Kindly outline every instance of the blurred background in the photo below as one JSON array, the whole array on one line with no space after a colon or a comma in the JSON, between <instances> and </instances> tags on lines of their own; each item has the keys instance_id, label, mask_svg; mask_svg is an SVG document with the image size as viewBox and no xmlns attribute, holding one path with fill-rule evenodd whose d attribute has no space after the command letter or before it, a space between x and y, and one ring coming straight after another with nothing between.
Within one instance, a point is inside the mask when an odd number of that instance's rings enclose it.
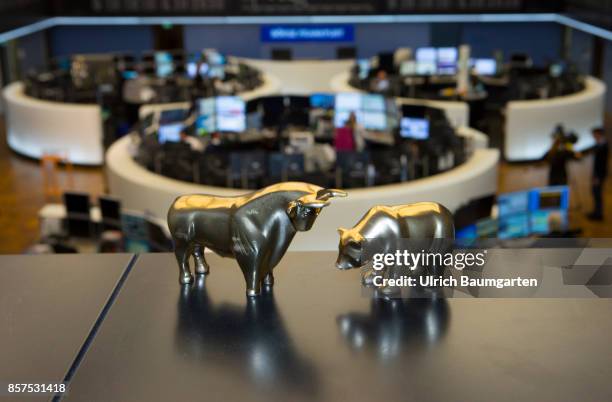
<instances>
[{"instance_id":1,"label":"blurred background","mask_svg":"<svg viewBox=\"0 0 612 402\"><path fill-rule=\"evenodd\" d=\"M0 244L1 254L142 251L170 251L172 246L165 222L165 211L176 196L186 193L236 195L288 180L348 189L350 197L333 204L311 232L300 235L292 247L303 250L335 249L337 243L336 227L352 227L371 205L434 201L445 204L455 215L458 238L489 239L503 245L548 238L612 238L612 186L608 172L612 68L612 5L602 1L441 0L317 1L252 0L102 0L4 1L0 4L0 81L3 93L0 114Z\"/></svg>"}]
</instances>

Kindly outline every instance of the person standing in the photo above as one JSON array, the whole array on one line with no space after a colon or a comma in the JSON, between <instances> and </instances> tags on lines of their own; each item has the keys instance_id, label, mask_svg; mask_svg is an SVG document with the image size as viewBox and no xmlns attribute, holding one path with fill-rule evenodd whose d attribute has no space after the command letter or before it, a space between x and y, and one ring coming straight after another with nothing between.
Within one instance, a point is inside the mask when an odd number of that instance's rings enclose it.
<instances>
[{"instance_id":1,"label":"person standing","mask_svg":"<svg viewBox=\"0 0 612 402\"><path fill-rule=\"evenodd\" d=\"M573 150L573 142L569 136L567 136L561 126L557 126L553 135L553 144L546 154L544 158L549 164L548 186L568 185L568 180L567 163L572 160L581 158L581 154Z\"/></svg>"},{"instance_id":2,"label":"person standing","mask_svg":"<svg viewBox=\"0 0 612 402\"><path fill-rule=\"evenodd\" d=\"M588 216L589 219L599 221L603 220L603 185L608 173L608 168L609 148L604 129L600 127L591 130L595 141L592 180L592 191L594 203L594 209Z\"/></svg>"}]
</instances>

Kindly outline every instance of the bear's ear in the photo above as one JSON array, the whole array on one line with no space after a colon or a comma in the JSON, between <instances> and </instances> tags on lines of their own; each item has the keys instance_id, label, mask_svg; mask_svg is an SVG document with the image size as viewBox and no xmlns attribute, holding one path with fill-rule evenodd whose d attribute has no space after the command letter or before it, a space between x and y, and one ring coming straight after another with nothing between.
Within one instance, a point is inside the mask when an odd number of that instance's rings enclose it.
<instances>
[{"instance_id":1,"label":"bear's ear","mask_svg":"<svg viewBox=\"0 0 612 402\"><path fill-rule=\"evenodd\" d=\"M348 247L353 249L361 251L363 246L363 242L356 239L351 239L347 244Z\"/></svg>"}]
</instances>

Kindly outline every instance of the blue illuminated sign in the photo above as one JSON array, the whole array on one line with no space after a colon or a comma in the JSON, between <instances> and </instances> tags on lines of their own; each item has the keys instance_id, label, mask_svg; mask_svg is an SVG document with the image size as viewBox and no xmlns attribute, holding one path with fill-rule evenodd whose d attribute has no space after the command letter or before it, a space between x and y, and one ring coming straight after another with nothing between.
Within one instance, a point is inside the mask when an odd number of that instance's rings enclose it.
<instances>
[{"instance_id":1,"label":"blue illuminated sign","mask_svg":"<svg viewBox=\"0 0 612 402\"><path fill-rule=\"evenodd\" d=\"M347 24L321 25L316 24L309 25L265 25L261 27L261 42L348 42L354 40L354 26Z\"/></svg>"}]
</instances>

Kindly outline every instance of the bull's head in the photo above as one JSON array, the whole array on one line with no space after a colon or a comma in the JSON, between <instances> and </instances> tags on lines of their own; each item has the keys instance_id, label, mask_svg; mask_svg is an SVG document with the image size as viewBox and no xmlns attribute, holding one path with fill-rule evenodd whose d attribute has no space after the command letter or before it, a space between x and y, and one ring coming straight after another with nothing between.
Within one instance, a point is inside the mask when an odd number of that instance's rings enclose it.
<instances>
[{"instance_id":1,"label":"bull's head","mask_svg":"<svg viewBox=\"0 0 612 402\"><path fill-rule=\"evenodd\" d=\"M316 218L322 209L330 204L330 199L336 197L345 197L347 194L343 191L335 189L321 189L317 193L304 195L296 200L290 202L287 208L287 213L294 227L298 231L309 231L313 225Z\"/></svg>"},{"instance_id":2,"label":"bull's head","mask_svg":"<svg viewBox=\"0 0 612 402\"><path fill-rule=\"evenodd\" d=\"M349 229L339 228L338 232L340 236L339 249L338 257L336 263L336 268L345 270L343 269L359 268L365 265L367 261L364 261L364 251L365 239L359 232L354 229Z\"/></svg>"}]
</instances>

